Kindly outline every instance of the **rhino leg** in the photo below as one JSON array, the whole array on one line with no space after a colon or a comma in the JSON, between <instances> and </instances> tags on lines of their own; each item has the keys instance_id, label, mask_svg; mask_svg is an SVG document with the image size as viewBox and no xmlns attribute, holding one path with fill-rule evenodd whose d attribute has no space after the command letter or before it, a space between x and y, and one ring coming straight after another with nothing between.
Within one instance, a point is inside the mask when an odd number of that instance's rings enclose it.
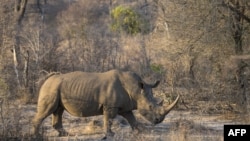
<instances>
[{"instance_id":1,"label":"rhino leg","mask_svg":"<svg viewBox=\"0 0 250 141\"><path fill-rule=\"evenodd\" d=\"M69 134L64 130L62 123L62 115L64 111L63 107L59 106L58 107L56 110L56 111L53 112L52 117L52 124L53 128L57 130L59 134L59 136L64 136Z\"/></svg>"},{"instance_id":2,"label":"rhino leg","mask_svg":"<svg viewBox=\"0 0 250 141\"><path fill-rule=\"evenodd\" d=\"M32 122L33 122L33 133L34 135L38 135L39 133L39 128L43 120L51 114L52 114L56 107L55 108L54 104L49 104L46 106L40 106L40 107L38 106L37 112Z\"/></svg>"},{"instance_id":3,"label":"rhino leg","mask_svg":"<svg viewBox=\"0 0 250 141\"><path fill-rule=\"evenodd\" d=\"M42 95L39 98L39 100L37 106L37 112L34 118L33 119L33 133L34 135L38 135L40 124L41 126L42 121L50 115L55 111L56 111L57 108L59 103L59 99L56 94L53 94L53 92L49 98L48 97L47 95L44 95L40 93Z\"/></svg>"},{"instance_id":4,"label":"rhino leg","mask_svg":"<svg viewBox=\"0 0 250 141\"><path fill-rule=\"evenodd\" d=\"M104 139L105 138L108 136L114 136L114 133L111 131L112 121L116 116L118 112L118 108L103 107L105 108L103 108L104 122L104 127L105 135Z\"/></svg>"},{"instance_id":5,"label":"rhino leg","mask_svg":"<svg viewBox=\"0 0 250 141\"><path fill-rule=\"evenodd\" d=\"M133 130L137 132L135 133L137 133L141 132L142 128L141 130L140 125L137 121L132 111L128 112L119 114L124 117L128 122L130 125L132 129Z\"/></svg>"}]
</instances>

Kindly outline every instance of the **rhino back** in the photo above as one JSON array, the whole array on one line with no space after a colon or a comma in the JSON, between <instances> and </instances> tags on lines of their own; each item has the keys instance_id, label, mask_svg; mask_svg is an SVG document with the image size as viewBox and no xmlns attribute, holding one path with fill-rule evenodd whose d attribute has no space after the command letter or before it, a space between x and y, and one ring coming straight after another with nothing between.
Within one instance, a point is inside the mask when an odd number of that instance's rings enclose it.
<instances>
[{"instance_id":1,"label":"rhino back","mask_svg":"<svg viewBox=\"0 0 250 141\"><path fill-rule=\"evenodd\" d=\"M62 75L61 94L61 100L64 106L68 112L74 115L79 116L90 116L95 115L102 114L102 107L105 106L115 107L122 108L131 101L126 91L123 87L119 78L119 74L114 71L104 73L97 73L75 72L70 73ZM131 110L130 108L126 110Z\"/></svg>"}]
</instances>

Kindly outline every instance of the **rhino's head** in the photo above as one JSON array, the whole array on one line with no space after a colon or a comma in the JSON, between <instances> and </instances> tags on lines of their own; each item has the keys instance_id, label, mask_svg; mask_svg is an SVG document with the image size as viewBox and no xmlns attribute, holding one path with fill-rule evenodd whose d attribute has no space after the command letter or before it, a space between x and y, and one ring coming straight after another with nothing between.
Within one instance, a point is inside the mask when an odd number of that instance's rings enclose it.
<instances>
[{"instance_id":1,"label":"rhino's head","mask_svg":"<svg viewBox=\"0 0 250 141\"><path fill-rule=\"evenodd\" d=\"M179 99L179 96L177 97L173 103L169 105L165 103L162 104L162 101L153 97L152 88L154 88L158 86L159 82L158 80L155 84L146 84L145 82L141 82L139 85L141 88L141 92L140 96L141 96L138 100L137 108L139 112L142 116L153 124L157 124L162 122L167 114L168 114L177 103Z\"/></svg>"}]
</instances>

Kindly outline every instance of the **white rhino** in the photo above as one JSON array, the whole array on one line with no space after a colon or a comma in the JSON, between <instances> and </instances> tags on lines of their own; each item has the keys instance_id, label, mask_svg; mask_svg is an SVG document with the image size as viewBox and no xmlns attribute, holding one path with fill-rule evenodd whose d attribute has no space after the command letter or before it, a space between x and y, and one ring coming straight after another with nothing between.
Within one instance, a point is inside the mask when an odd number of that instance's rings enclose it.
<instances>
[{"instance_id":1,"label":"white rhino","mask_svg":"<svg viewBox=\"0 0 250 141\"><path fill-rule=\"evenodd\" d=\"M99 115L104 115L104 130L105 136L111 136L115 134L111 130L112 119L117 115L123 116L128 122L133 129L131 130L138 129L138 123L132 111L137 109L142 116L153 124L157 124L163 121L167 113L178 103L179 95L172 104L168 105L164 103L163 106L156 103L151 89L157 87L159 80L154 84L146 84L136 73L130 72L125 72L117 70L112 70L104 73L94 73L80 72L80 71L63 74L57 74L51 75L45 80L40 89L37 107L37 112L33 120L34 129L33 130L34 134L38 134L39 127L43 120L51 114L52 114L52 126L59 132L59 136L64 135L67 133L63 128L62 123L62 115L64 110L74 116L81 117L85 117Z\"/></svg>"}]
</instances>

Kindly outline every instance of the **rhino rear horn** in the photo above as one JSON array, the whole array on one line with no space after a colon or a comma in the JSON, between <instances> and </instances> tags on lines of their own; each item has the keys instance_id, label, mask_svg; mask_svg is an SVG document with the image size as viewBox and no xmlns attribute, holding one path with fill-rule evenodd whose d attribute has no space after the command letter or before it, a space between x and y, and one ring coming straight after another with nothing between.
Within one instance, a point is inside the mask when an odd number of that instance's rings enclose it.
<instances>
[{"instance_id":1,"label":"rhino rear horn","mask_svg":"<svg viewBox=\"0 0 250 141\"><path fill-rule=\"evenodd\" d=\"M159 85L160 81L161 80L157 80L154 84L151 84L151 88L155 88Z\"/></svg>"},{"instance_id":2,"label":"rhino rear horn","mask_svg":"<svg viewBox=\"0 0 250 141\"><path fill-rule=\"evenodd\" d=\"M162 106L163 104L163 99L157 97L155 98L154 99L155 103L158 105Z\"/></svg>"},{"instance_id":3,"label":"rhino rear horn","mask_svg":"<svg viewBox=\"0 0 250 141\"><path fill-rule=\"evenodd\" d=\"M169 105L164 105L163 107L164 109L163 112L164 110L163 115L167 115L174 107L177 103L179 99L180 96L178 95L174 102Z\"/></svg>"}]
</instances>

